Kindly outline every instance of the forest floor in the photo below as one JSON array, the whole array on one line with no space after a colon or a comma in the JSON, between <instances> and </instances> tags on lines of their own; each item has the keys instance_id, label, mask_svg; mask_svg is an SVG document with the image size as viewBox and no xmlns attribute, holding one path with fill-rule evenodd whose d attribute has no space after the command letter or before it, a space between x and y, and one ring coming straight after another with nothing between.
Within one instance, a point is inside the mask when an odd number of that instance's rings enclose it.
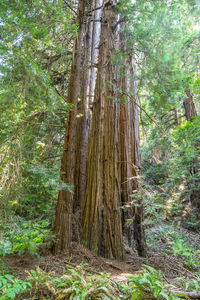
<instances>
[{"instance_id":1,"label":"forest floor","mask_svg":"<svg viewBox=\"0 0 200 300\"><path fill-rule=\"evenodd\" d=\"M130 276L141 273L137 271L144 270L144 265L152 267L156 270L161 270L163 283L167 285L171 285L180 291L185 290L182 279L199 284L200 264L188 265L188 262L193 263L199 261L200 252L199 248L200 242L200 236L197 232L193 232L179 227L170 231L168 223L153 227L147 232L148 250L148 254L145 258L137 256L137 253L128 247L125 247L125 254L123 262L112 259L103 258L93 253L79 244L73 243L71 248L67 251L59 255L52 255L45 245L40 250L40 255L21 254L23 255L8 254L1 258L0 263L0 270L2 274L12 274L17 278L26 281L31 272L38 267L53 278L61 278L66 273L68 268L75 269L84 263L84 271L89 274L96 275L108 274L108 278L113 282L119 284L126 284ZM181 242L181 237L185 237L189 244L186 244ZM178 255L175 247L177 242L176 237L178 237ZM194 290L199 291L199 287L195 285ZM32 298L35 299L47 299L45 298ZM25 299L28 297L16 299ZM185 246L190 246L190 249ZM27 299L33 299L29 297ZM49 299L54 299L50 297ZM195 299L200 299L196 297Z\"/></svg>"},{"instance_id":2,"label":"forest floor","mask_svg":"<svg viewBox=\"0 0 200 300\"><path fill-rule=\"evenodd\" d=\"M136 253L128 248L126 248L125 258L124 261L118 261L116 260L103 258L94 254L87 249L80 245L74 244L73 247L61 255L54 256L50 254L42 257L33 257L27 254L21 255L6 255L4 258L5 267L8 269L18 277L24 280L26 279L27 275L25 271L33 270L38 266L47 273L53 272L57 276L61 276L66 270L67 265L74 268L83 263L86 265L85 270L90 273L95 274L110 273L109 277L112 281L119 282L127 281L128 277L140 270L142 270L143 265L148 265L163 272L163 277L165 282L174 284L174 278L181 276L195 279L195 274L185 266L185 263L183 258L170 255L164 255L162 251L149 251L146 258L139 257Z\"/></svg>"}]
</instances>

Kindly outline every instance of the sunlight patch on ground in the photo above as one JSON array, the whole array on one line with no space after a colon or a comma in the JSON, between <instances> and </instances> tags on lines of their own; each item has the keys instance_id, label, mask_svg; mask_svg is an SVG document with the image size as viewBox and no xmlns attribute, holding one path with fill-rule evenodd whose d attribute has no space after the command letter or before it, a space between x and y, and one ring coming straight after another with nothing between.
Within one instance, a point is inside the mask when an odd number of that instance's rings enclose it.
<instances>
[{"instance_id":1,"label":"sunlight patch on ground","mask_svg":"<svg viewBox=\"0 0 200 300\"><path fill-rule=\"evenodd\" d=\"M115 282L121 282L128 281L129 277L131 277L141 273L144 273L144 270L139 270L141 271L137 271L133 273L128 273L112 274L110 275L109 278L110 279Z\"/></svg>"}]
</instances>

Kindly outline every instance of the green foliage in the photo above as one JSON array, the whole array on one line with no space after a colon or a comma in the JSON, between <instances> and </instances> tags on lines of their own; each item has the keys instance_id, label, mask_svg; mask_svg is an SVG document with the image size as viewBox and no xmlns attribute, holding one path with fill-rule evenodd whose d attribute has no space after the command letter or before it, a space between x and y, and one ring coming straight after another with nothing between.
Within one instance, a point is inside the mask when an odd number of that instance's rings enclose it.
<instances>
[{"instance_id":1,"label":"green foliage","mask_svg":"<svg viewBox=\"0 0 200 300\"><path fill-rule=\"evenodd\" d=\"M200 254L199 241L198 236L190 232L185 231L185 232L178 228L173 226L166 223L160 223L146 229L147 241L148 246L153 250L160 249L164 255L172 255L181 258L186 268L193 270L197 270L200 264Z\"/></svg>"},{"instance_id":2,"label":"green foliage","mask_svg":"<svg viewBox=\"0 0 200 300\"><path fill-rule=\"evenodd\" d=\"M196 17L199 12L199 6L193 1L161 1L157 2L143 1L132 3L121 0L119 9L123 10L123 6L134 31L134 33L129 25L123 27L128 39L134 38L134 51L139 69L137 73L140 100L143 108L149 115L141 113L141 122L143 127L142 136L142 151L143 173L147 182L159 193L166 205L166 216L192 229L198 229L198 219L192 206L197 207L199 190L199 147L200 125L198 116L191 122L187 122L184 117L185 113L183 103L186 96L184 91L190 88L195 104L199 105L199 80L198 75L199 71L197 54L199 50L199 23ZM138 13L133 17L134 9Z\"/></svg>"},{"instance_id":3,"label":"green foliage","mask_svg":"<svg viewBox=\"0 0 200 300\"><path fill-rule=\"evenodd\" d=\"M40 297L46 293L47 294L51 295L55 295L55 287L52 281L52 277L54 273L52 272L47 273L40 268L36 266L36 270L33 270L27 271L28 276L29 275L27 279L29 281L30 285L31 288L28 290L28 294L34 297Z\"/></svg>"},{"instance_id":4,"label":"green foliage","mask_svg":"<svg viewBox=\"0 0 200 300\"><path fill-rule=\"evenodd\" d=\"M148 246L153 250L159 249L161 249L161 245L159 244L165 243L166 245L167 241L168 236L169 238L169 232L170 234L171 226L168 224L163 223L159 224L153 224L155 225L146 229L146 238Z\"/></svg>"},{"instance_id":5,"label":"green foliage","mask_svg":"<svg viewBox=\"0 0 200 300\"><path fill-rule=\"evenodd\" d=\"M37 267L36 270L32 270L28 272L28 279L31 284L31 288L26 292L26 295L30 295L33 297L42 297L45 295L49 295L57 300L64 299L88 299L92 300L99 299L118 299L112 295L116 292L116 287L114 288L112 282L107 278L108 274L97 275L93 275L86 273L84 264L77 267L78 268L67 267L67 273L60 277L54 277L54 273L50 272L48 273Z\"/></svg>"},{"instance_id":6,"label":"green foliage","mask_svg":"<svg viewBox=\"0 0 200 300\"><path fill-rule=\"evenodd\" d=\"M198 158L200 154L199 151L199 147L198 142L199 144L200 128L200 117L198 116L191 122L189 121L182 124L175 128L172 133L173 149L173 154L172 152L173 158L171 159L172 163L172 167L174 170L173 174L175 179L180 179L180 176L184 181L184 176L191 177L191 181L195 182L195 180L198 181L198 174L191 174L190 172L191 168L198 167L194 164L196 163L195 158Z\"/></svg>"},{"instance_id":7,"label":"green foliage","mask_svg":"<svg viewBox=\"0 0 200 300\"><path fill-rule=\"evenodd\" d=\"M0 123L0 213L0 219L6 221L14 214L31 219L47 215L51 220L55 212L55 204L59 188L72 188L59 183L59 174L65 119L71 106L65 103L72 56L73 42L77 32L77 25L73 20L73 16L66 5L61 0L51 1L47 0L41 1L12 1L12 3L2 0L0 4L0 25L1 29L0 50L1 61L0 74L0 99L2 111Z\"/></svg>"},{"instance_id":8,"label":"green foliage","mask_svg":"<svg viewBox=\"0 0 200 300\"><path fill-rule=\"evenodd\" d=\"M6 264L5 265L4 257L0 257L0 276L5 275L11 273L13 272L8 268Z\"/></svg>"},{"instance_id":9,"label":"green foliage","mask_svg":"<svg viewBox=\"0 0 200 300\"><path fill-rule=\"evenodd\" d=\"M64 299L92 299L117 299L112 296L114 289L112 286L111 281L107 278L109 274L97 275L86 274L86 272L84 269L84 265L82 265L73 270L71 267L67 267L67 269L70 274L63 275L61 278L54 279L54 283L55 282L58 289L56 293L57 295L56 300Z\"/></svg>"},{"instance_id":10,"label":"green foliage","mask_svg":"<svg viewBox=\"0 0 200 300\"><path fill-rule=\"evenodd\" d=\"M0 299L3 300L16 299L16 295L17 295L23 291L27 290L26 289L31 287L31 284L28 282L16 278L15 279L13 275L7 274L5 275L0 275Z\"/></svg>"},{"instance_id":11,"label":"green foliage","mask_svg":"<svg viewBox=\"0 0 200 300\"><path fill-rule=\"evenodd\" d=\"M194 278L187 278L181 277L177 277L176 280L181 282L181 286L182 286L184 290L189 291L198 291L196 292L200 291L200 275L199 273L195 273L194 276Z\"/></svg>"},{"instance_id":12,"label":"green foliage","mask_svg":"<svg viewBox=\"0 0 200 300\"><path fill-rule=\"evenodd\" d=\"M199 173L199 164L200 154L199 150L200 122L199 116L194 118L193 122L184 122L170 130L163 136L154 129L151 134L148 141L143 144L142 152L143 162L143 175L146 182L150 185L153 192L158 198L162 198L165 211L165 217L173 218L177 224L181 223L188 228L199 230L199 224L197 214L198 204L199 184L200 180Z\"/></svg>"},{"instance_id":13,"label":"green foliage","mask_svg":"<svg viewBox=\"0 0 200 300\"><path fill-rule=\"evenodd\" d=\"M144 271L141 272L135 275L130 277L128 282L128 286L124 288L129 294L129 299L133 300L136 299L157 299L159 296L162 299L173 300L177 299L181 299L171 294L168 288L170 286L163 283L162 275L161 271L157 270L156 270L152 267L145 265L144 266Z\"/></svg>"},{"instance_id":14,"label":"green foliage","mask_svg":"<svg viewBox=\"0 0 200 300\"><path fill-rule=\"evenodd\" d=\"M158 224L162 223L164 218L165 205L165 197L153 189L149 184L145 183L144 179L142 177L139 179L141 183L140 188L139 190L135 191L135 193L131 195L132 201L131 201L123 206L124 211L125 210L130 207L137 206L139 202L143 204L144 222L144 224L146 229L153 226L155 222ZM134 218L126 221L130 223L134 222Z\"/></svg>"},{"instance_id":15,"label":"green foliage","mask_svg":"<svg viewBox=\"0 0 200 300\"><path fill-rule=\"evenodd\" d=\"M163 254L177 256L182 258L184 264L187 268L196 270L200 264L200 252L198 236L188 232L183 232L177 228L173 226L166 223L162 223L152 226L146 230L147 238L147 242L150 248L154 250L159 249L163 251Z\"/></svg>"},{"instance_id":16,"label":"green foliage","mask_svg":"<svg viewBox=\"0 0 200 300\"><path fill-rule=\"evenodd\" d=\"M0 228L3 232L3 237L0 243L0 255L10 254L12 253L17 254L21 254L28 253L32 255L39 255L38 251L40 246L48 239L50 239L50 230L49 225L50 225L48 220L38 220L34 222L30 221L27 221L23 219L18 217L11 223L6 224Z\"/></svg>"},{"instance_id":17,"label":"green foliage","mask_svg":"<svg viewBox=\"0 0 200 300\"><path fill-rule=\"evenodd\" d=\"M175 256L177 255L182 257L186 266L192 269L197 268L200 264L200 249L199 251L195 251L194 248L189 247L187 243L187 242L180 238L180 236L177 238L174 237L174 238L172 242L169 242L171 245L173 252L173 253Z\"/></svg>"}]
</instances>

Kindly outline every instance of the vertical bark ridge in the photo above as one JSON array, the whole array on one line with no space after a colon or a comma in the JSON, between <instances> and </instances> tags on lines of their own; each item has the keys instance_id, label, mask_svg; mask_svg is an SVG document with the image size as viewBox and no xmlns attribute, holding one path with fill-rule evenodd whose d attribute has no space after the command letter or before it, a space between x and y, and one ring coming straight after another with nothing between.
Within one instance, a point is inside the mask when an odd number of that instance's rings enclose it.
<instances>
[{"instance_id":1,"label":"vertical bark ridge","mask_svg":"<svg viewBox=\"0 0 200 300\"><path fill-rule=\"evenodd\" d=\"M65 250L71 245L72 238L78 240L80 228L76 221L78 218L74 219L75 214L79 209L84 197L87 155L89 131L88 130L88 98L86 94L86 88L89 82L88 61L91 50L88 46L87 42L91 43L90 36L88 41L87 36L90 24L88 25L86 21L86 13L91 8L91 1L84 0L79 2L78 13L78 17L77 21L79 25L78 35L75 42L74 58L72 64L70 81L68 93L68 102L74 104L67 118L63 155L61 163L61 180L66 184L74 187L74 192L72 193L68 190L62 190L59 192L56 212L55 228L55 232L58 238L54 248L54 253Z\"/></svg>"},{"instance_id":2,"label":"vertical bark ridge","mask_svg":"<svg viewBox=\"0 0 200 300\"><path fill-rule=\"evenodd\" d=\"M192 122L197 115L197 111L195 105L192 94L190 90L185 90L187 97L184 101L183 103L185 111L185 114L187 121L191 121ZM194 208L198 210L196 211L200 211L200 201L199 190L200 180L198 179L196 179L194 184L194 179L192 183L193 185L193 186L190 193L190 200L193 207ZM193 157L192 163L190 168L190 172L191 176L197 175L199 173L200 167L200 161L197 155L194 159ZM196 140L194 140L193 145L194 148L198 148L200 143ZM188 184L190 188L190 181Z\"/></svg>"},{"instance_id":3,"label":"vertical bark ridge","mask_svg":"<svg viewBox=\"0 0 200 300\"><path fill-rule=\"evenodd\" d=\"M72 240L78 241L82 229L82 243L93 251L105 257L123 259L122 223L121 218L121 205L131 200L130 196L138 187L138 182L135 178L139 173L140 163L139 140L139 128L138 107L133 103L137 102L135 81L130 76L133 72L134 64L131 58L127 59L125 67L126 75L122 82L119 76L119 66L114 65L112 60L116 49L119 45L119 35L117 31L118 17L114 11L114 0L107 1L99 0L79 1L78 16L79 30L75 45L75 49L68 94L68 101L74 105L68 116L61 167L61 180L67 184L75 187L73 195L69 190L63 190L59 192L55 225L55 232L58 238L54 248L54 253L66 250L71 244ZM130 245L133 246L133 236L139 254L144 254L144 238L142 222L142 205L129 209L123 216L124 231ZM128 91L134 91L135 101L130 101L124 106L119 104L119 87L121 83L124 94ZM134 225L127 227L124 220L128 218L134 216ZM102 5L104 2L103 11L93 9ZM100 18L102 13L101 23L93 21ZM89 10L93 11L91 15Z\"/></svg>"},{"instance_id":4,"label":"vertical bark ridge","mask_svg":"<svg viewBox=\"0 0 200 300\"><path fill-rule=\"evenodd\" d=\"M135 65L134 60L131 55L127 55L124 65L124 75L122 79L122 93L131 95L131 97L127 97L127 102L125 105L121 105L120 117L121 149L121 156L122 196L122 205L126 207L123 211L123 233L127 244L132 248L136 248L139 255L144 256L146 255L146 248L143 224L143 209L141 201L137 201L137 203L133 203L133 194L139 190L139 180L141 166L139 132L139 116L137 92L137 88L136 83L133 77L135 73ZM126 48L122 44L122 50L126 53Z\"/></svg>"},{"instance_id":5,"label":"vertical bark ridge","mask_svg":"<svg viewBox=\"0 0 200 300\"><path fill-rule=\"evenodd\" d=\"M122 232L121 223L120 202L120 174L118 166L119 160L119 106L115 102L116 92L112 83L117 80L117 68L111 64L111 60L114 53L116 38L112 30L113 26L116 22L116 16L113 9L112 0L105 4L103 12L101 36L100 40L99 65L95 92L95 96L91 129L91 133L89 147L87 178L84 209L83 216L83 232L82 241L88 248L105 257L113 257L119 259L123 257Z\"/></svg>"}]
</instances>

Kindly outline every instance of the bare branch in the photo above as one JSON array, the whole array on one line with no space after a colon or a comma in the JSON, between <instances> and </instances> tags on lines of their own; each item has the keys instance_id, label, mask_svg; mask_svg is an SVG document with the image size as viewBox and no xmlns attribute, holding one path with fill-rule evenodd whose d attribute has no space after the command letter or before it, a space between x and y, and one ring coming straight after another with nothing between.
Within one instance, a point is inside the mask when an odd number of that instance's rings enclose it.
<instances>
[{"instance_id":1,"label":"bare branch","mask_svg":"<svg viewBox=\"0 0 200 300\"><path fill-rule=\"evenodd\" d=\"M147 116L150 120L158 126L158 123L146 112L147 111L140 106L142 105L140 105L135 101L134 97L124 92L124 94L128 97L142 110Z\"/></svg>"},{"instance_id":2,"label":"bare branch","mask_svg":"<svg viewBox=\"0 0 200 300\"><path fill-rule=\"evenodd\" d=\"M64 4L76 15L77 15L77 13L74 9L67 1L68 0L63 0Z\"/></svg>"}]
</instances>

